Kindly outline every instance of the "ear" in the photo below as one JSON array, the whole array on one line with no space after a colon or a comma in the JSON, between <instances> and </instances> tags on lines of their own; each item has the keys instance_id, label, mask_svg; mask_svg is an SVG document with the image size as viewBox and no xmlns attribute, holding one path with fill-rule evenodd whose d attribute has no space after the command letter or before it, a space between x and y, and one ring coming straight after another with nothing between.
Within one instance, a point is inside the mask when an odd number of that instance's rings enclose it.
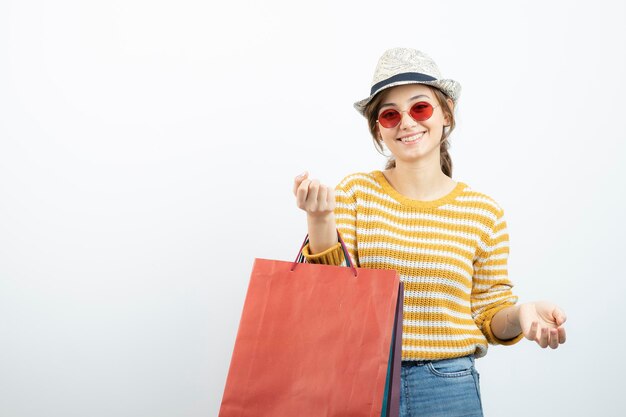
<instances>
[{"instance_id":1,"label":"ear","mask_svg":"<svg viewBox=\"0 0 626 417\"><path fill-rule=\"evenodd\" d=\"M448 104L451 111L452 112L454 112L454 102L452 99L448 98L446 100ZM449 125L450 127L451 122L449 118L450 117L444 116L444 120L445 122L444 126L448 127Z\"/></svg>"},{"instance_id":2,"label":"ear","mask_svg":"<svg viewBox=\"0 0 626 417\"><path fill-rule=\"evenodd\" d=\"M382 136L380 132L379 124L377 123L376 122L375 133L376 139L380 142L382 142Z\"/></svg>"}]
</instances>

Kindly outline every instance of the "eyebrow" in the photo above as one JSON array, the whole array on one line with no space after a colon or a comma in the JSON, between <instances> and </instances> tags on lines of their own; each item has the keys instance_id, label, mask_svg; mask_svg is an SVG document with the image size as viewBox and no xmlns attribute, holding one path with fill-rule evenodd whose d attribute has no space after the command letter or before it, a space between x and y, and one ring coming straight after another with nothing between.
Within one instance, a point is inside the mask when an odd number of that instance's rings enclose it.
<instances>
[{"instance_id":1,"label":"eyebrow","mask_svg":"<svg viewBox=\"0 0 626 417\"><path fill-rule=\"evenodd\" d=\"M425 97L430 99L430 97L422 94L412 97L406 101L408 102L412 101L421 97ZM387 106L398 106L394 103L385 103L380 106L380 108Z\"/></svg>"}]
</instances>

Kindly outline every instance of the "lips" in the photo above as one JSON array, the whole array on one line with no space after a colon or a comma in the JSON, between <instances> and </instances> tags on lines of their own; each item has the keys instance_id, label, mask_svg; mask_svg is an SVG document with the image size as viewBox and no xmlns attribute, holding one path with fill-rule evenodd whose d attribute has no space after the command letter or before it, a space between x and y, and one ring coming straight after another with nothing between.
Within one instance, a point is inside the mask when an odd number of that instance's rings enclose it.
<instances>
[{"instance_id":1,"label":"lips","mask_svg":"<svg viewBox=\"0 0 626 417\"><path fill-rule=\"evenodd\" d=\"M412 143L417 141L421 139L425 133L425 131L421 131L423 132L420 132L408 135L402 137L397 139L398 141L402 141L404 143Z\"/></svg>"}]
</instances>

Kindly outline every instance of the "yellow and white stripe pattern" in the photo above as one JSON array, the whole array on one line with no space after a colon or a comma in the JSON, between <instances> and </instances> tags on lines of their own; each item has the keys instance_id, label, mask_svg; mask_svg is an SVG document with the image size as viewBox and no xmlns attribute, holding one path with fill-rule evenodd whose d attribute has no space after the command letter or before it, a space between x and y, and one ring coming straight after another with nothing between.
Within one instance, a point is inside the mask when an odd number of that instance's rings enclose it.
<instances>
[{"instance_id":1,"label":"yellow and white stripe pattern","mask_svg":"<svg viewBox=\"0 0 626 417\"><path fill-rule=\"evenodd\" d=\"M363 268L396 270L405 286L402 355L402 360L437 360L473 354L479 358L486 354L488 344L513 344L520 340L522 335L507 341L497 339L491 332L490 322L495 312L518 301L511 291L512 285L507 273L508 235L502 209L493 199L460 182L452 192L438 200L430 201L413 200L399 194L389 183L380 171L348 175L336 188L336 207L335 214L337 226L356 265ZM339 244L321 253L310 255L307 244L303 251L308 263L345 264Z\"/></svg>"}]
</instances>

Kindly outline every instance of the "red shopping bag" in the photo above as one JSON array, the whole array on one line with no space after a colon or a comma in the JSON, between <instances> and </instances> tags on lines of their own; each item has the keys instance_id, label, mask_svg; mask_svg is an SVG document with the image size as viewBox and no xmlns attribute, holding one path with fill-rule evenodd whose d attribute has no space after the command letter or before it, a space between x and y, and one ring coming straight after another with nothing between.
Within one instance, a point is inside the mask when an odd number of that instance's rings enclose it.
<instances>
[{"instance_id":1,"label":"red shopping bag","mask_svg":"<svg viewBox=\"0 0 626 417\"><path fill-rule=\"evenodd\" d=\"M255 259L218 417L303 417L364 416L398 416L403 288L397 273L391 270L356 269L349 260L349 267L342 267L261 259ZM340 236L346 259L351 259Z\"/></svg>"}]
</instances>

